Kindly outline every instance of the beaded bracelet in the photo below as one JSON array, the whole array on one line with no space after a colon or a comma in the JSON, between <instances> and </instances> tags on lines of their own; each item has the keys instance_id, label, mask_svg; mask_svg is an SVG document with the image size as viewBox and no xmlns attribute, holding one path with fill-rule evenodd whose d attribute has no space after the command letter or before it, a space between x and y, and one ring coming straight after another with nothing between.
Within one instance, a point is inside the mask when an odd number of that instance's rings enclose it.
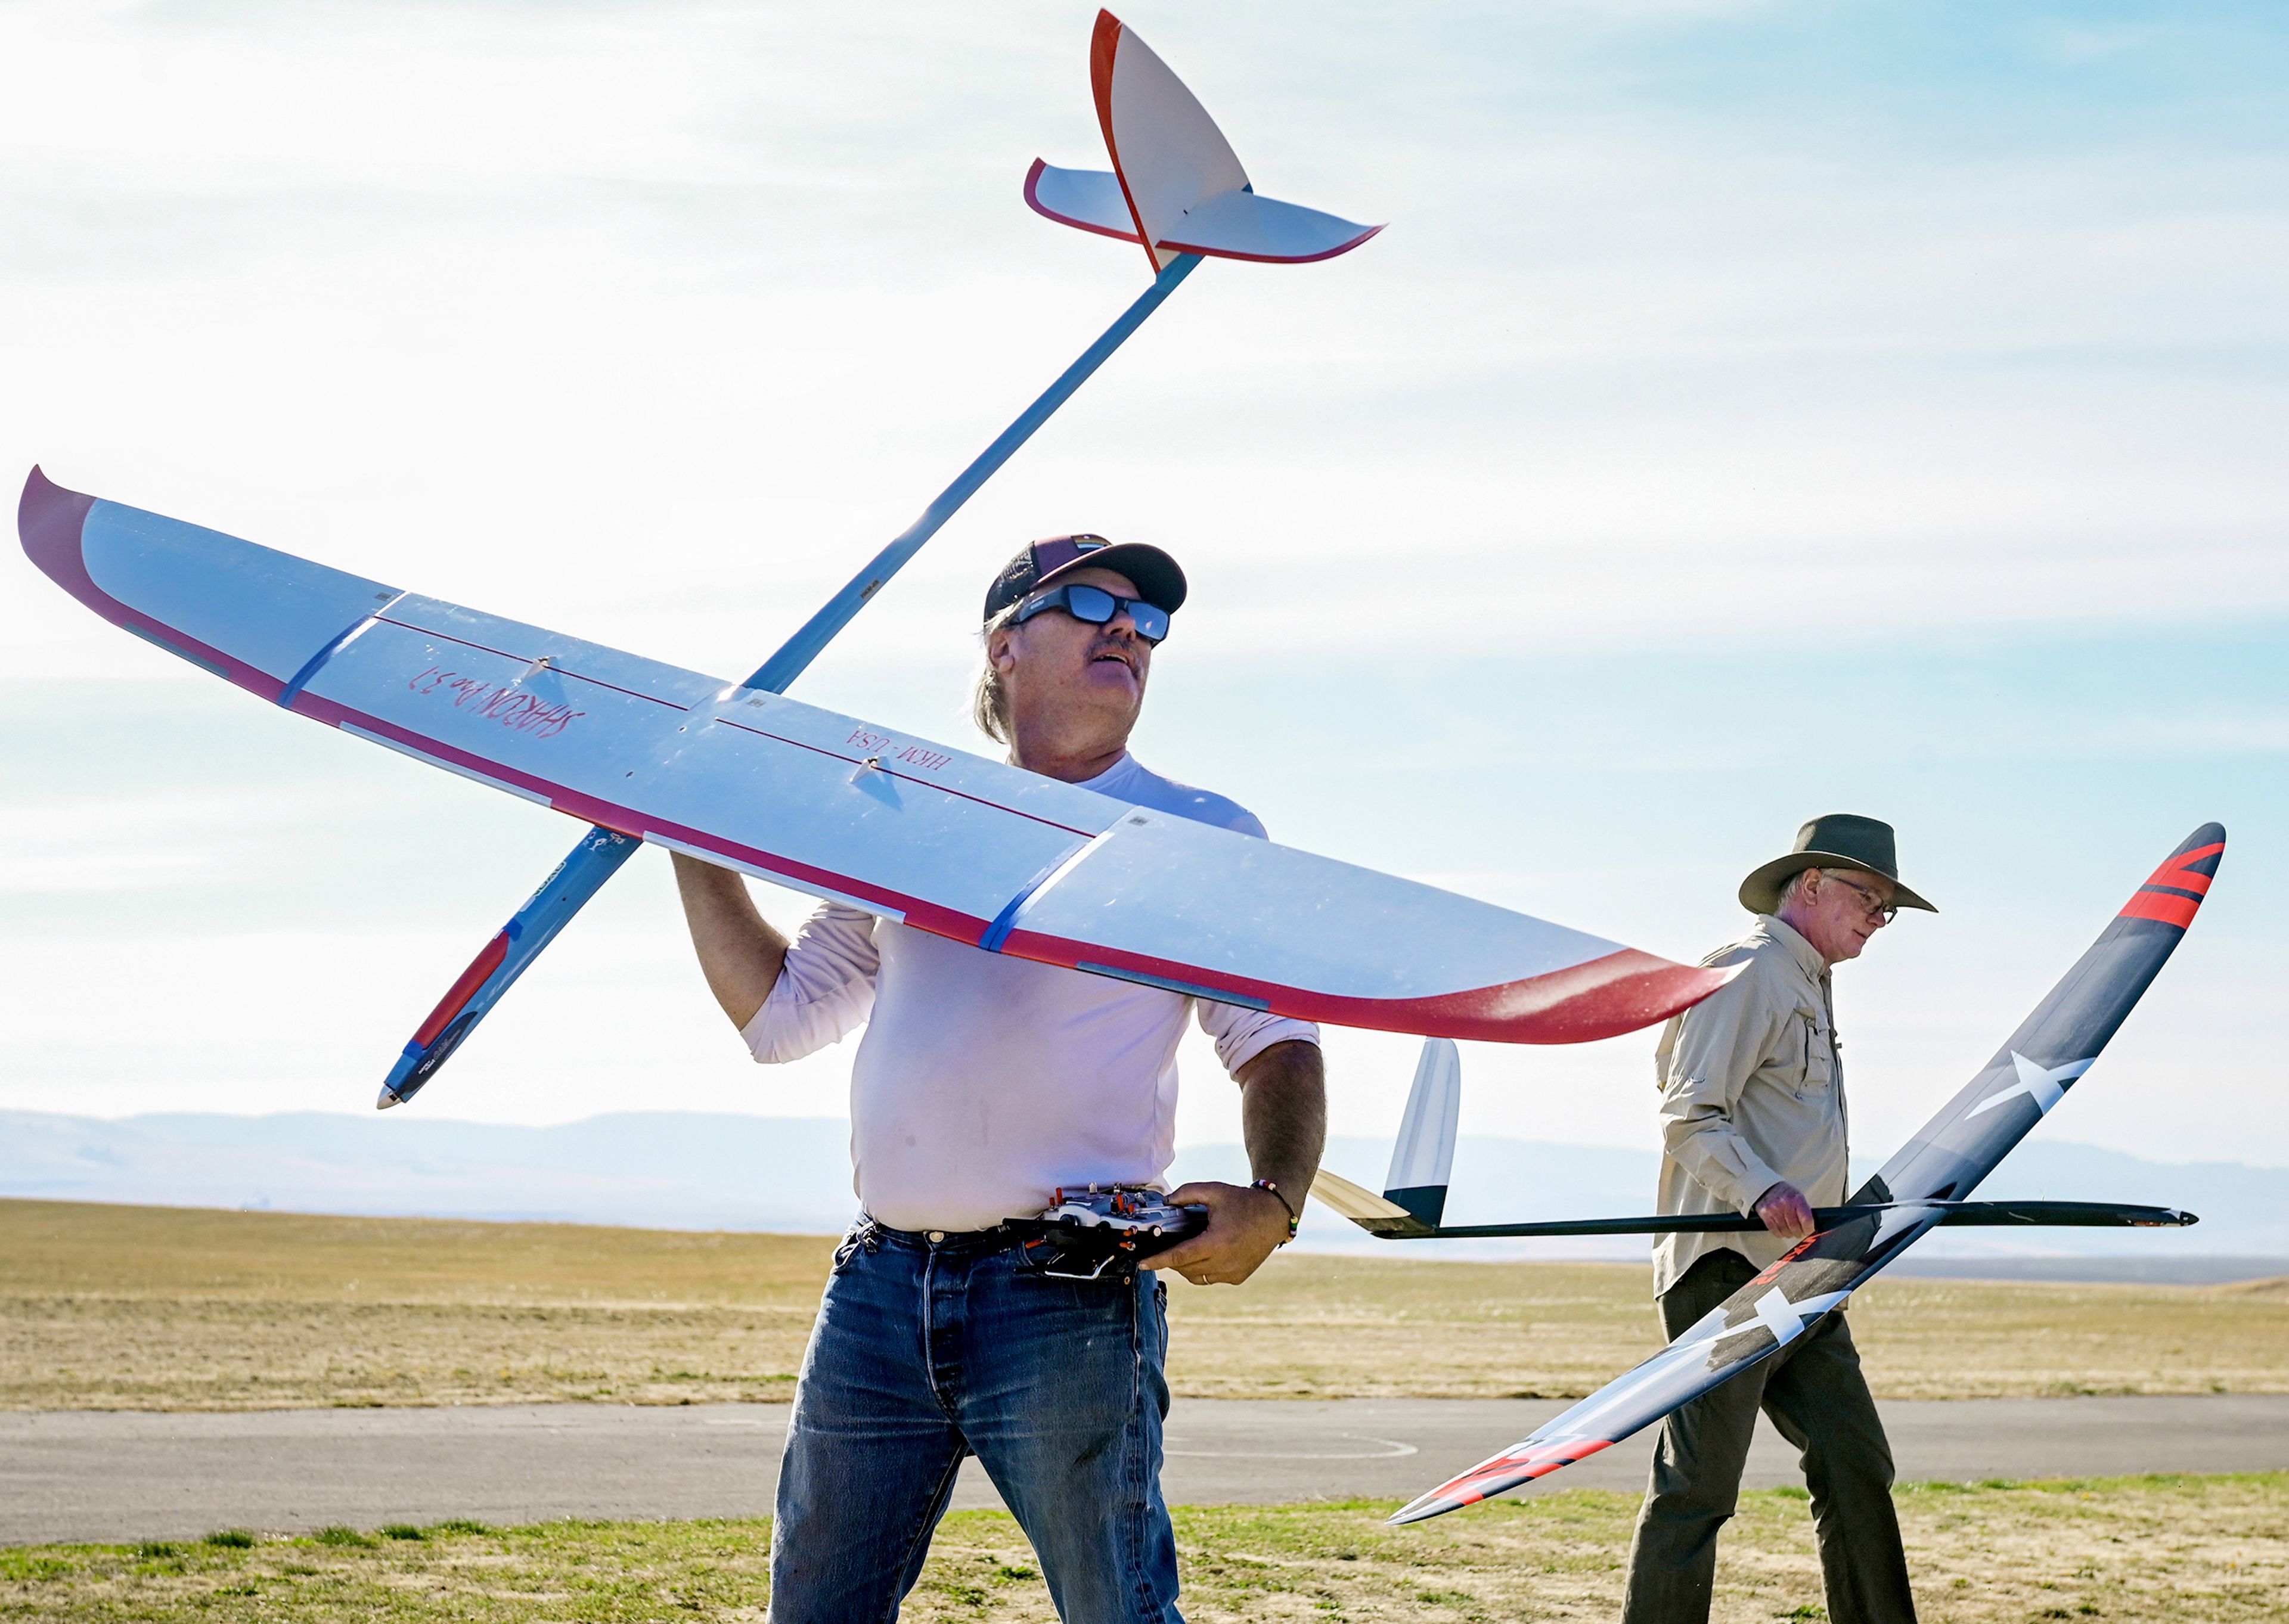
<instances>
[{"instance_id":1,"label":"beaded bracelet","mask_svg":"<svg viewBox=\"0 0 2289 1624\"><path fill-rule=\"evenodd\" d=\"M1250 1187L1264 1190L1272 1194L1287 1212L1288 1216L1287 1238L1280 1244L1284 1246L1296 1238L1300 1225L1300 1214L1283 1194L1276 1182L1267 1178L1259 1178L1252 1181Z\"/></svg>"}]
</instances>

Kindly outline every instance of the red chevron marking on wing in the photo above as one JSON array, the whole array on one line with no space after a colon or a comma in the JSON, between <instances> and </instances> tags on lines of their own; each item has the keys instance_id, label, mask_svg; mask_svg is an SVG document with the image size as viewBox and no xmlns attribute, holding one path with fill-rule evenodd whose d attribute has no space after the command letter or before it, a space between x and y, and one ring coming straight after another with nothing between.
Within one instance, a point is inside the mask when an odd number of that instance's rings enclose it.
<instances>
[{"instance_id":1,"label":"red chevron marking on wing","mask_svg":"<svg viewBox=\"0 0 2289 1624\"><path fill-rule=\"evenodd\" d=\"M2155 919L2182 929L2189 927L2200 904L2197 900L2172 894L2168 891L2142 889L2132 896L2119 912L2118 917Z\"/></svg>"},{"instance_id":2,"label":"red chevron marking on wing","mask_svg":"<svg viewBox=\"0 0 2289 1624\"><path fill-rule=\"evenodd\" d=\"M2173 856L2158 867L2121 909L2118 917L2154 919L2182 928L2189 927L2212 882L2212 875L2198 865L2206 863L2214 867L2214 860L2223 850L2222 841Z\"/></svg>"}]
</instances>

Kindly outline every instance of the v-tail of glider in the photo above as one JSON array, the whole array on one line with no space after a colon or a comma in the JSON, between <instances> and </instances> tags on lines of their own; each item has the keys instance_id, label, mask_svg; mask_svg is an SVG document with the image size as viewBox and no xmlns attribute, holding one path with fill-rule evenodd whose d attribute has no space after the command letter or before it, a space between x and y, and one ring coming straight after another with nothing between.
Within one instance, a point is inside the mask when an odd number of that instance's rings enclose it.
<instances>
[{"instance_id":1,"label":"v-tail of glider","mask_svg":"<svg viewBox=\"0 0 2289 1624\"><path fill-rule=\"evenodd\" d=\"M1416 1500L1391 1520L1408 1524L1457 1509L1549 1474L1625 1438L1791 1344L1931 1229L1951 1222L2177 1224L2193 1218L2174 1209L2063 1203L1973 1203L1965 1198L2086 1073L2173 953L2209 891L2225 847L2224 829L2210 823L2191 834L2157 868L1989 1063L1842 1207L1822 1211L1815 1232L1655 1356L1536 1430L1527 1439ZM1340 1181L1321 1198L1362 1225L1401 1238L1496 1233L1650 1232L1623 1226L1723 1229L1672 1220L1591 1221L1605 1230L1536 1226L1440 1229L1406 1206Z\"/></svg>"},{"instance_id":2,"label":"v-tail of glider","mask_svg":"<svg viewBox=\"0 0 2289 1624\"><path fill-rule=\"evenodd\" d=\"M1027 203L1047 218L1093 233L1144 245L1157 274L1183 254L1276 263L1301 263L1332 258L1359 246L1383 229L1258 195L1229 143L1190 91L1148 46L1108 12L1099 12L1091 40L1091 83L1099 123L1113 168L1110 172L1056 168L1037 158L1025 180Z\"/></svg>"},{"instance_id":3,"label":"v-tail of glider","mask_svg":"<svg viewBox=\"0 0 2289 1624\"><path fill-rule=\"evenodd\" d=\"M1122 315L894 540L742 685L757 691L782 693L853 617L1165 299L1205 256L1286 262L1326 259L1357 246L1376 232L1308 209L1256 198L1229 145L1197 100L1159 58L1107 11L1099 13L1091 40L1091 90L1113 168L1111 172L1058 170L1036 160L1024 184L1026 203L1046 217L1090 232L1147 243L1155 280ZM542 951L642 844L610 826L591 828L456 980L395 1062L376 1100L382 1109L408 1100L426 1084Z\"/></svg>"}]
</instances>

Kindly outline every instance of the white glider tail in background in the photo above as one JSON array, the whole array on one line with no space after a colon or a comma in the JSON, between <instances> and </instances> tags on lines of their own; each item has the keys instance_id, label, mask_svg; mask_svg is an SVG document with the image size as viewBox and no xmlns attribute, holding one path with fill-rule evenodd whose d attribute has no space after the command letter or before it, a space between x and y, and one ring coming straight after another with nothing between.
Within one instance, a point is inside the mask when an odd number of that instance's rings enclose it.
<instances>
[{"instance_id":1,"label":"white glider tail in background","mask_svg":"<svg viewBox=\"0 0 2289 1624\"><path fill-rule=\"evenodd\" d=\"M1153 52L1108 12L1100 12L1092 42L1090 78L1099 121L1114 169L1112 172L1059 169L1037 159L1025 181L1025 199L1040 214L1078 228L1144 245L1157 274L1183 254L1279 263L1301 263L1331 258L1358 246L1380 231L1320 211L1256 195L1236 155L1195 97Z\"/></svg>"}]
</instances>

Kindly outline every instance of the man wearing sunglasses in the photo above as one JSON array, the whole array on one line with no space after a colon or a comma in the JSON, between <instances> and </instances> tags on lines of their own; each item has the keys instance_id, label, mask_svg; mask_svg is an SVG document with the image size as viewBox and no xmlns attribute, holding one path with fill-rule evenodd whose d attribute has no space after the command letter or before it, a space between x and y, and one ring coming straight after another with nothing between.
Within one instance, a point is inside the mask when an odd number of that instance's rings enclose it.
<instances>
[{"instance_id":1,"label":"man wearing sunglasses","mask_svg":"<svg viewBox=\"0 0 2289 1624\"><path fill-rule=\"evenodd\" d=\"M1057 1614L1070 1624L1177 1624L1173 1532L1160 1492L1167 1299L1152 1270L1171 1267L1196 1284L1240 1284L1291 1235L1324 1142L1324 1086L1315 1026L1249 1009L987 952L835 903L818 909L791 943L760 918L738 874L680 856L674 862L690 930L711 989L760 1062L792 1061L865 1026L851 1070L852 1151L863 1215L838 1252L797 1389L779 1484L772 1554L772 1616L778 1624L880 1623L913 1584L963 1457L977 1454L1034 1547ZM1234 802L1152 774L1127 752L1156 653L1187 593L1182 569L1159 548L1072 535L1031 544L989 586L975 719L1019 767L1123 800L1263 838L1263 825ZM1160 1182L1172 1159L1177 1043L1195 1018L1238 1085L1253 1184L1189 1183L1169 1198L1208 1209L1206 1230L1121 1278L1082 1282L1029 1273L1018 1246L1058 1187Z\"/></svg>"},{"instance_id":2,"label":"man wearing sunglasses","mask_svg":"<svg viewBox=\"0 0 2289 1624\"><path fill-rule=\"evenodd\" d=\"M1893 827L1876 819L1838 814L1803 824L1792 852L1755 869L1740 886L1739 901L1758 919L1748 934L1701 962L1746 967L1733 981L1667 1024L1655 1052L1663 1142L1657 1206L1662 1214L1756 1214L1767 1234L1666 1235L1655 1246L1656 1294L1666 1333L1673 1341L1814 1231L1813 1206L1841 1205L1847 1194L1846 1111L1830 989L1831 967L1854 958L1901 908L1933 910L1899 879ZM1915 1613L1891 1493L1892 1458L1843 1314L1834 1312L1789 1348L1671 1414L1663 1424L1633 1546L1624 1624L1694 1624L1709 1617L1718 1534L1732 1511L1759 1407L1803 1456L1831 1619L1835 1624L1909 1624Z\"/></svg>"}]
</instances>

